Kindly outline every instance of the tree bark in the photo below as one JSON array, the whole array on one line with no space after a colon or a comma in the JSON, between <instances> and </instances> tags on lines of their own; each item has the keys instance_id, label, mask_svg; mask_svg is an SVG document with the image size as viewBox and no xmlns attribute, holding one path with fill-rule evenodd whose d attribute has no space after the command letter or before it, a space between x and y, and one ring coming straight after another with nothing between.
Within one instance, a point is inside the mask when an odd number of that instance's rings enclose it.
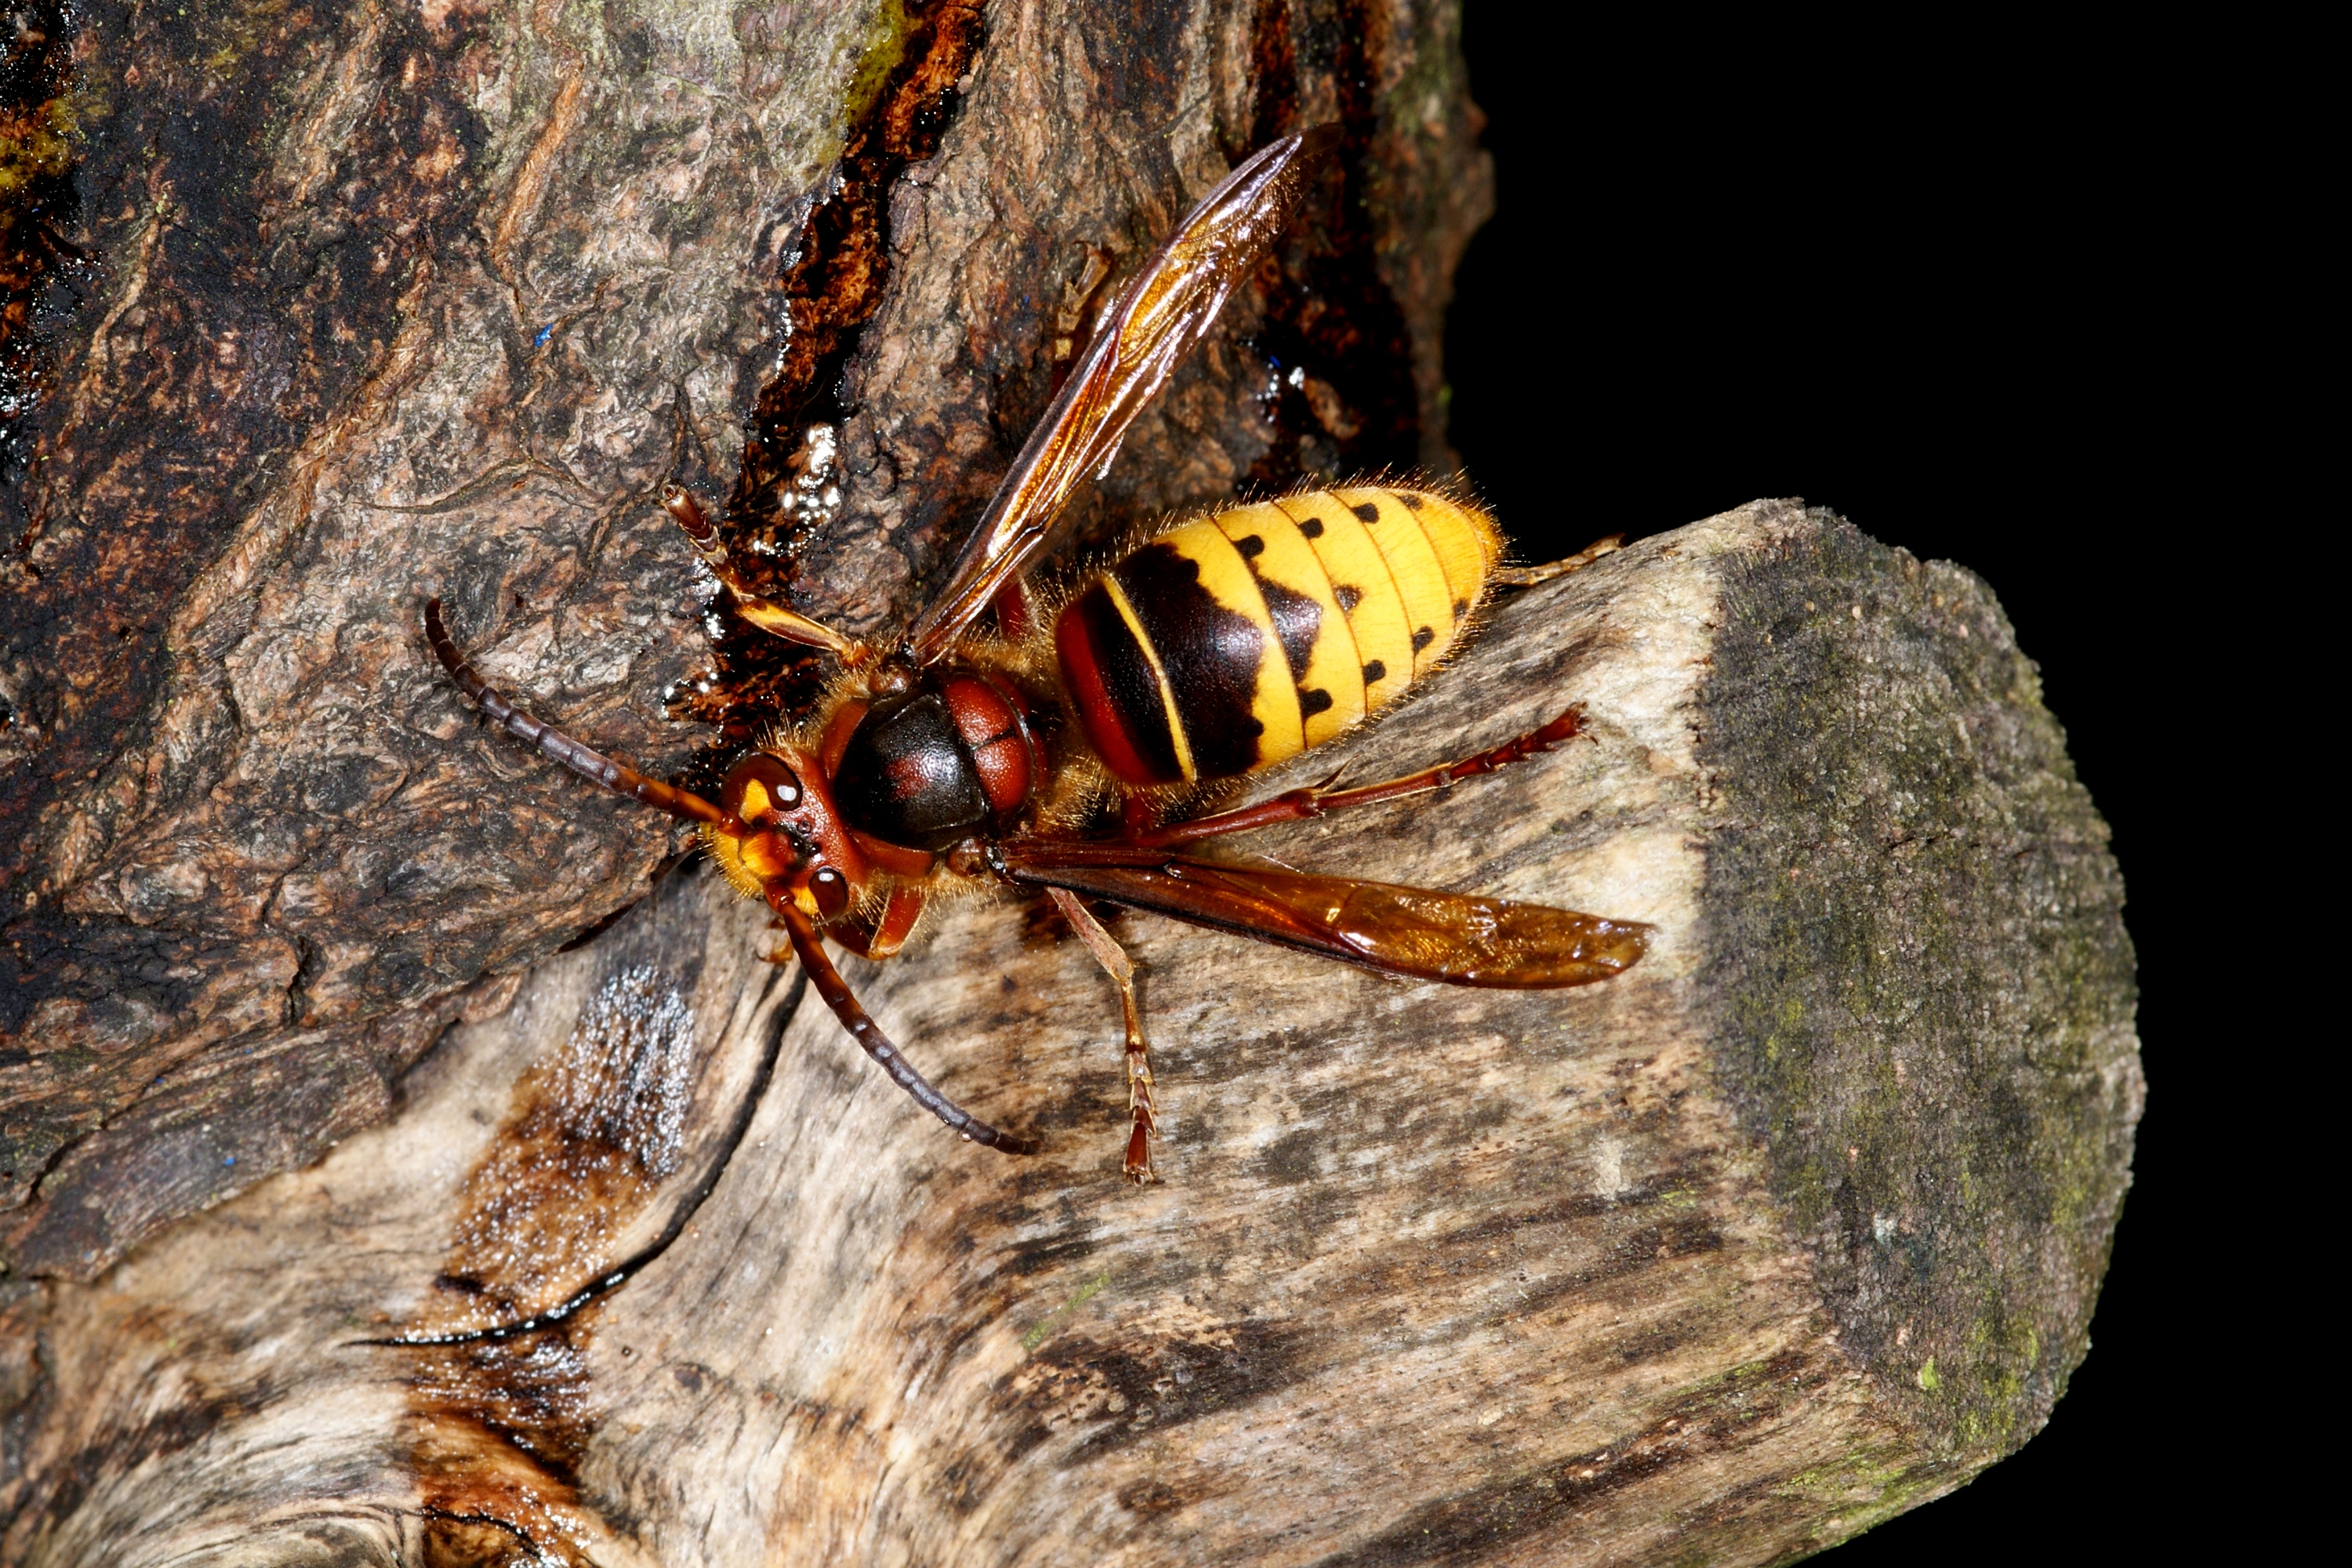
<instances>
[{"instance_id":1,"label":"tree bark","mask_svg":"<svg viewBox=\"0 0 2352 1568\"><path fill-rule=\"evenodd\" d=\"M670 477L734 496L727 527L803 607L865 633L904 620L1027 431L1100 296L1236 158L1281 130L1339 120L1346 164L1078 508L1081 542L1246 489L1391 467L1447 468L1438 342L1451 268L1488 200L1447 5L1199 3L427 5L342 9L89 8L81 26L89 294L58 343L31 474L8 493L0 740L1 1560L499 1562L525 1541L565 1562L1629 1562L1787 1557L1949 1489L2036 1430L2082 1353L2139 1105L2129 951L2104 834L1990 595L1792 503L1759 503L1522 597L1422 701L1301 770L1369 779L1493 742L1580 700L1596 739L1432 802L1261 836L1251 849L1307 868L1519 895L1657 923L1659 945L1619 981L1541 996L1408 986L1130 915L1168 1110L1158 1188L1118 1181L1124 1085L1109 988L1042 904L984 901L941 910L902 958L845 971L912 1057L976 1112L1043 1140L1024 1162L947 1141L859 1058L740 904L649 813L588 791L481 725L425 650L416 609L437 592L484 670L543 717L659 773L706 769L809 673L709 615L655 492ZM366 1342L509 1324L602 1290L548 1327L434 1349Z\"/></svg>"},{"instance_id":2,"label":"tree bark","mask_svg":"<svg viewBox=\"0 0 2352 1568\"><path fill-rule=\"evenodd\" d=\"M1166 1114L1158 1187L1119 1180L1125 1100L1114 998L1084 947L1018 900L957 905L896 961L845 968L884 1026L961 1103L1043 1143L1016 1160L952 1140L874 1072L792 970L762 963L763 913L706 872L680 871L595 942L531 970L502 1012L457 1027L412 1074L396 1120L145 1244L96 1286L53 1284L9 1438L20 1461L10 1557L38 1563L496 1561L523 1540L562 1563L1770 1563L1819 1548L1957 1485L2037 1430L2083 1353L2140 1104L2130 954L2105 835L1996 605L1967 572L1913 560L1796 503L1760 503L1634 547L1509 605L1423 700L1266 787L1339 766L1366 779L1471 750L1580 701L1593 738L1431 800L1260 834L1246 852L1318 869L1495 891L1654 922L1652 952L1608 984L1538 994L1404 984L1136 914L1113 922L1141 964ZM474 1331L548 1312L618 1274L623 1281L549 1326L491 1342L392 1349L368 1340Z\"/></svg>"}]
</instances>

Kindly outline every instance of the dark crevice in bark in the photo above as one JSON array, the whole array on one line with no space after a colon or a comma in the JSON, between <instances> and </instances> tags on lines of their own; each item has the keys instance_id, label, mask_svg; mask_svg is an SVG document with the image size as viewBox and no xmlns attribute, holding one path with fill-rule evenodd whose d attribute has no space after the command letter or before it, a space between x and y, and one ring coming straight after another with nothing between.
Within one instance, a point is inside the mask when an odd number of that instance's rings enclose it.
<instances>
[{"instance_id":1,"label":"dark crevice in bark","mask_svg":"<svg viewBox=\"0 0 2352 1568\"><path fill-rule=\"evenodd\" d=\"M679 1200L661 1232L649 1243L606 1270L555 1307L518 1321L457 1334L367 1338L352 1343L398 1348L430 1348L505 1341L528 1332L554 1329L653 1264L678 1239L723 1177L750 1129L772 1079L784 1034L804 998L808 980L804 972L794 969L790 992L779 1007L776 1027L717 1154L705 1176Z\"/></svg>"},{"instance_id":2,"label":"dark crevice in bark","mask_svg":"<svg viewBox=\"0 0 2352 1568\"><path fill-rule=\"evenodd\" d=\"M466 1512L429 1504L420 1508L419 1516L428 1522L428 1550L433 1553L433 1568L453 1568L457 1564L486 1563L506 1556L507 1543L519 1543L534 1556L545 1560L545 1549L525 1530L494 1515L479 1512ZM468 1542L457 1538L459 1531L485 1533L496 1539L486 1542Z\"/></svg>"},{"instance_id":3,"label":"dark crevice in bark","mask_svg":"<svg viewBox=\"0 0 2352 1568\"><path fill-rule=\"evenodd\" d=\"M1252 41L1257 96L1250 145L1255 147L1303 127L1298 85L1308 79L1331 83L1343 132L1342 172L1337 200L1325 203L1314 222L1299 222L1261 275L1265 314L1250 344L1272 362L1276 377L1267 411L1279 434L1247 476L1250 494L1278 495L1307 485L1411 469L1420 458L1422 433L1411 339L1404 313L1380 269L1374 219L1367 197L1367 160L1381 128L1370 43L1371 8L1362 0L1339 0L1338 4L1298 8L1274 3L1260 10Z\"/></svg>"},{"instance_id":4,"label":"dark crevice in bark","mask_svg":"<svg viewBox=\"0 0 2352 1568\"><path fill-rule=\"evenodd\" d=\"M844 402L843 372L883 300L891 271L890 193L908 166L932 157L954 116L959 89L982 43L984 25L980 6L961 0L908 6L900 53L846 138L841 159L776 282L785 330L777 369L759 395L737 481L719 527L753 587L772 596L786 597L799 556L841 510L835 441L852 409ZM714 786L725 765L780 714L802 710L813 700L825 668L817 654L750 626L722 595L704 619L713 645L714 674L669 694L674 715L718 726L720 741L698 759L688 781Z\"/></svg>"},{"instance_id":5,"label":"dark crevice in bark","mask_svg":"<svg viewBox=\"0 0 2352 1568\"><path fill-rule=\"evenodd\" d=\"M421 1310L454 1306L462 1315L486 1304L529 1314L476 1329L419 1331L345 1342L406 1352L394 1363L415 1420L411 1461L428 1511L526 1532L550 1562L593 1562L566 1518L577 1498L580 1470L602 1420L591 1390L588 1353L606 1300L684 1237L742 1148L773 1078L785 1032L806 993L805 976L771 972L762 994L784 992L749 1079L691 1185L671 1202L658 1234L623 1259L595 1267L593 1250L573 1261L592 1275L584 1283L547 1289L532 1236L581 1224L583 1194L593 1211L614 1205L624 1214L660 1192L653 1184L676 1172L661 1151L663 1017L677 1023L667 966L612 959L613 972L576 1023L564 1056L541 1059L518 1096L520 1105L469 1180L448 1253ZM428 1562L462 1545L436 1526L428 1530ZM575 1055L584 1041L596 1048L596 1065L584 1067ZM662 922L658 911L639 922L638 933ZM530 1302L561 1294L553 1306L534 1310ZM608 1529L626 1522L600 1515Z\"/></svg>"},{"instance_id":6,"label":"dark crevice in bark","mask_svg":"<svg viewBox=\"0 0 2352 1568\"><path fill-rule=\"evenodd\" d=\"M708 856L700 840L695 840L683 849L674 852L651 869L639 894L583 928L555 949L557 953L568 953L588 946L659 889L667 879L682 870L690 871Z\"/></svg>"}]
</instances>

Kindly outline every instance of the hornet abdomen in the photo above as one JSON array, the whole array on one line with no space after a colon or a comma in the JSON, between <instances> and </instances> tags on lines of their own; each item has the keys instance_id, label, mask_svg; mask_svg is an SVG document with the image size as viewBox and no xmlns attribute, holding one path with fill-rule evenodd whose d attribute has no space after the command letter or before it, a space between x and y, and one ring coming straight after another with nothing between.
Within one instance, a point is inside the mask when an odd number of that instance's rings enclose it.
<instances>
[{"instance_id":1,"label":"hornet abdomen","mask_svg":"<svg viewBox=\"0 0 2352 1568\"><path fill-rule=\"evenodd\" d=\"M1162 532L1085 584L1055 623L1055 647L1066 692L1088 742L1115 776L1134 786L1184 784L1231 777L1284 761L1329 739L1395 700L1450 651L1482 597L1502 542L1485 513L1433 492L1381 488L1318 490L1222 512Z\"/></svg>"}]
</instances>

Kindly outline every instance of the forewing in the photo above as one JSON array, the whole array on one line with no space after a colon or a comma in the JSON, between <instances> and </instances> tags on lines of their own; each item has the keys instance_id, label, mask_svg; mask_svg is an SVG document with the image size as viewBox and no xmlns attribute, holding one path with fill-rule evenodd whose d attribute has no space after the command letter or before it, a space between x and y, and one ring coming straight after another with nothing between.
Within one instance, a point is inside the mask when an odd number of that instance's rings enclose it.
<instances>
[{"instance_id":1,"label":"forewing","mask_svg":"<svg viewBox=\"0 0 2352 1568\"><path fill-rule=\"evenodd\" d=\"M1240 165L1183 220L1132 280L1015 461L965 545L948 584L908 632L908 648L919 665L943 658L960 633L1042 547L1079 481L1107 468L1133 421L1213 321L1235 284L1255 267L1296 205L1308 167L1338 141L1336 127L1324 126L1273 142Z\"/></svg>"},{"instance_id":2,"label":"forewing","mask_svg":"<svg viewBox=\"0 0 2352 1568\"><path fill-rule=\"evenodd\" d=\"M1207 927L1321 954L1389 973L1467 985L1510 988L1559 988L1606 980L1632 965L1644 952L1651 926L1533 904L1368 881L1167 858L1146 864L1103 864L1102 846L1073 846L1076 853L1057 856L1049 845L1024 850L1017 843L1001 852L1013 879L1057 887Z\"/></svg>"}]
</instances>

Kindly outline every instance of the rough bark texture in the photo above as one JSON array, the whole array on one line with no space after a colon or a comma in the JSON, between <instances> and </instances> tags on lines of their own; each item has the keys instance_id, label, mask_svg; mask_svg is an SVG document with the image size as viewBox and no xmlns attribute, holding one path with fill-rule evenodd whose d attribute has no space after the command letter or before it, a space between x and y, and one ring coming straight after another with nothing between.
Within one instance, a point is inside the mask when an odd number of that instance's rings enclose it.
<instances>
[{"instance_id":1,"label":"rough bark texture","mask_svg":"<svg viewBox=\"0 0 2352 1568\"><path fill-rule=\"evenodd\" d=\"M1996 604L1967 572L1913 560L1796 503L1761 503L1638 546L1502 608L1487 636L1392 721L1308 763L1370 778L1489 742L1580 700L1594 738L1439 798L1261 835L1247 849L1295 865L1499 891L1656 922L1654 951L1612 983L1553 994L1407 985L1138 915L1113 922L1143 966L1168 1113L1160 1187L1118 1180L1124 1110L1115 1003L1083 947L1015 900L956 906L897 961L847 969L883 1024L963 1102L1044 1143L1024 1161L959 1143L886 1085L790 971L759 963L763 920L704 871L682 870L597 940L531 970L504 1011L452 1030L408 1078L397 1119L146 1243L96 1285L49 1284L14 1373L12 1562L499 1562L526 1538L554 1562L1345 1564L1769 1562L1803 1554L1957 1485L2036 1430L2082 1356L2140 1104L2130 952L2104 833ZM394 1350L366 1339L483 1327L551 1308L619 1272L626 1280L550 1328L474 1346Z\"/></svg>"},{"instance_id":2,"label":"rough bark texture","mask_svg":"<svg viewBox=\"0 0 2352 1568\"><path fill-rule=\"evenodd\" d=\"M1095 535L1247 481L1446 460L1434 418L1445 279L1488 200L1448 6L1349 3L902 5L896 0L410 5L362 0L345 7L90 6L83 22L86 247L103 265L62 349L31 475L5 494L6 614L0 667L0 1261L14 1277L91 1279L152 1227L303 1162L391 1110L397 1077L451 1020L501 996L520 969L638 899L673 846L662 824L619 801L541 788L531 764L482 730L423 649L417 606L437 592L484 670L550 720L658 772L683 766L709 735L664 705L749 725L700 696L703 642L691 560L651 499L672 474L723 492L761 412L735 527L801 564L801 602L865 630L906 615L1044 404L1091 300L1089 257L1119 274L1243 153L1297 123L1342 119L1350 151L1311 218L1149 416L1080 521ZM722 658L722 683L754 684L773 642ZM827 425L831 457L795 445L808 420Z\"/></svg>"}]
</instances>

